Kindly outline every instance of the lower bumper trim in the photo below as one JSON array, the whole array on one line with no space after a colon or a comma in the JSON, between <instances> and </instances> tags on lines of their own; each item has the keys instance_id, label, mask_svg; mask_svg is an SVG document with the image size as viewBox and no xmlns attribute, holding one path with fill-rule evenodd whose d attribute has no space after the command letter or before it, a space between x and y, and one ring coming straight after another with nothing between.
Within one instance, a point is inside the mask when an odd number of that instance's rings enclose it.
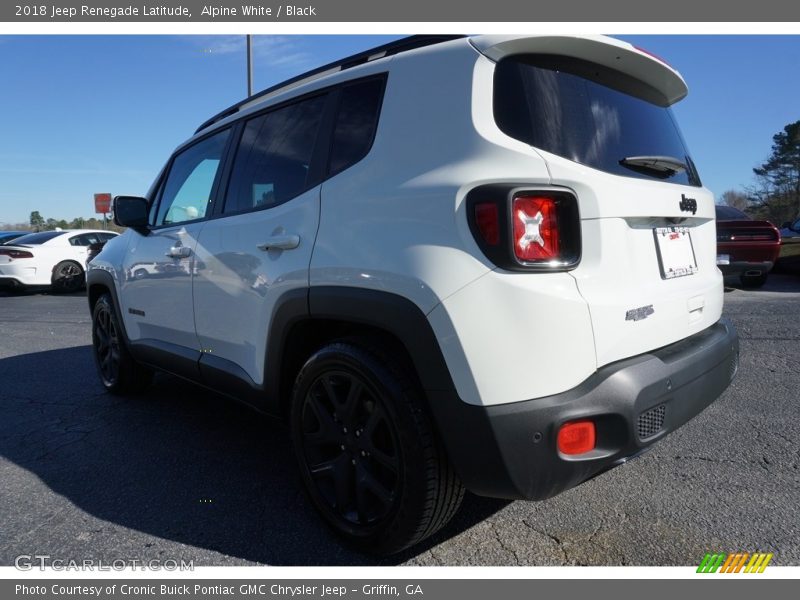
<instances>
[{"instance_id":1,"label":"lower bumper trim","mask_svg":"<svg viewBox=\"0 0 800 600\"><path fill-rule=\"evenodd\" d=\"M452 392L430 392L432 409L450 457L465 486L476 494L511 499L545 499L577 485L637 456L697 415L723 393L737 372L739 347L738 337L732 324L724 318L710 328L664 348L605 366L576 388L557 395L499 406L479 407L464 403ZM564 422L588 418L595 423L597 434L596 448L585 455L575 456L560 455L556 445L557 431ZM655 409L661 421L642 430L640 417Z\"/></svg>"}]
</instances>

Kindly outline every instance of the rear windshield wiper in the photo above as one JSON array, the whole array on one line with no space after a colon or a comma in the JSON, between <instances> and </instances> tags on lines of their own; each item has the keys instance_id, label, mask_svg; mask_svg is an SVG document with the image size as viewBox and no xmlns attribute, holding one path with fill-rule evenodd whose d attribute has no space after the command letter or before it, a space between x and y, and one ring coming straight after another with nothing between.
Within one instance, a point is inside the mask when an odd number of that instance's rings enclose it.
<instances>
[{"instance_id":1,"label":"rear windshield wiper","mask_svg":"<svg viewBox=\"0 0 800 600\"><path fill-rule=\"evenodd\" d=\"M688 167L686 163L674 157L666 156L647 155L643 156L635 156L623 158L618 163L635 171L641 172L661 178L666 179L682 171L688 171Z\"/></svg>"}]
</instances>

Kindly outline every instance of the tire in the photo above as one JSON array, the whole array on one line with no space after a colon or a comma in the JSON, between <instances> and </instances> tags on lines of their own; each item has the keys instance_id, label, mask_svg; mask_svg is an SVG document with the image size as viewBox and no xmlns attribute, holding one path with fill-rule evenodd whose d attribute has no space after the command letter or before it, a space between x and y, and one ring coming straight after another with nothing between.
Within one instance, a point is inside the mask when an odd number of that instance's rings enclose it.
<instances>
[{"instance_id":1,"label":"tire","mask_svg":"<svg viewBox=\"0 0 800 600\"><path fill-rule=\"evenodd\" d=\"M148 276L148 272L144 269L137 269L133 274L134 279L138 280L142 280Z\"/></svg>"},{"instance_id":2,"label":"tire","mask_svg":"<svg viewBox=\"0 0 800 600\"><path fill-rule=\"evenodd\" d=\"M125 344L110 294L103 294L95 304L92 315L92 331L93 353L99 376L106 390L115 395L126 395L140 392L147 388L152 380L152 371L136 362L130 354Z\"/></svg>"},{"instance_id":3,"label":"tire","mask_svg":"<svg viewBox=\"0 0 800 600\"><path fill-rule=\"evenodd\" d=\"M340 536L359 550L381 555L396 553L425 539L443 527L459 509L465 491L456 476L436 435L426 407L417 386L390 359L358 342L340 341L326 346L310 357L297 376L292 396L290 423L295 453L308 496L329 526Z\"/></svg>"},{"instance_id":4,"label":"tire","mask_svg":"<svg viewBox=\"0 0 800 600\"><path fill-rule=\"evenodd\" d=\"M54 267L51 282L51 288L54 293L73 293L81 290L85 285L84 270L77 262L71 261L62 261Z\"/></svg>"},{"instance_id":5,"label":"tire","mask_svg":"<svg viewBox=\"0 0 800 600\"><path fill-rule=\"evenodd\" d=\"M742 286L748 288L760 288L766 283L768 275L764 273L756 276L750 275L742 275L740 278Z\"/></svg>"}]
</instances>

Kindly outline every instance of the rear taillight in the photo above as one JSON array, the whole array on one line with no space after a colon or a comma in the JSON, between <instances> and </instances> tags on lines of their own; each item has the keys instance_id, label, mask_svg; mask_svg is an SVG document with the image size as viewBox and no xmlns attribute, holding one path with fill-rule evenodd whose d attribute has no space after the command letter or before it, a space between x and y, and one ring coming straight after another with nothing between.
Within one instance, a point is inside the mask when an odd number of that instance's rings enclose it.
<instances>
[{"instance_id":1,"label":"rear taillight","mask_svg":"<svg viewBox=\"0 0 800 600\"><path fill-rule=\"evenodd\" d=\"M33 258L33 254L30 252L22 250L10 249L0 249L0 255L7 256L11 259L16 259Z\"/></svg>"},{"instance_id":2,"label":"rear taillight","mask_svg":"<svg viewBox=\"0 0 800 600\"><path fill-rule=\"evenodd\" d=\"M515 196L512 203L513 239L514 254L521 262L535 262L556 260L560 259L560 238L555 198L550 197L530 196Z\"/></svg>"},{"instance_id":3,"label":"rear taillight","mask_svg":"<svg viewBox=\"0 0 800 600\"><path fill-rule=\"evenodd\" d=\"M527 190L511 185L492 184L473 189L467 196L467 213L471 231L483 253L497 266L512 271L555 271L573 269L580 261L580 225L577 200L572 193L558 189L542 190Z\"/></svg>"},{"instance_id":4,"label":"rear taillight","mask_svg":"<svg viewBox=\"0 0 800 600\"><path fill-rule=\"evenodd\" d=\"M499 212L496 204L489 202L475 204L475 223L482 238L485 243L492 246L497 246L500 241L500 235Z\"/></svg>"},{"instance_id":5,"label":"rear taillight","mask_svg":"<svg viewBox=\"0 0 800 600\"><path fill-rule=\"evenodd\" d=\"M658 55L643 48L638 46L632 46L637 50L644 54L669 67L672 68L669 62L664 59Z\"/></svg>"}]
</instances>

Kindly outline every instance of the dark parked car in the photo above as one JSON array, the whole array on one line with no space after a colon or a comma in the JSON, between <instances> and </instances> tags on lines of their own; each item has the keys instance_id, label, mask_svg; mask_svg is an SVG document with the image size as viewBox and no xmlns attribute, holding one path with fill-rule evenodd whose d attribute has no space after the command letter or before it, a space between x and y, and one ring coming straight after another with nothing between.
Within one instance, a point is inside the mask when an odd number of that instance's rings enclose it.
<instances>
[{"instance_id":1,"label":"dark parked car","mask_svg":"<svg viewBox=\"0 0 800 600\"><path fill-rule=\"evenodd\" d=\"M22 236L32 232L26 231L0 231L0 245L5 244Z\"/></svg>"},{"instance_id":2,"label":"dark parked car","mask_svg":"<svg viewBox=\"0 0 800 600\"><path fill-rule=\"evenodd\" d=\"M739 209L718 204L715 208L717 223L717 264L725 276L739 276L743 287L760 287L766 282L767 276L777 260L780 249L781 239L779 230L770 222L753 220Z\"/></svg>"},{"instance_id":3,"label":"dark parked car","mask_svg":"<svg viewBox=\"0 0 800 600\"><path fill-rule=\"evenodd\" d=\"M788 222L784 223L780 231L781 235L781 241L780 254L775 268L779 271L800 274L800 217L793 222Z\"/></svg>"}]
</instances>

